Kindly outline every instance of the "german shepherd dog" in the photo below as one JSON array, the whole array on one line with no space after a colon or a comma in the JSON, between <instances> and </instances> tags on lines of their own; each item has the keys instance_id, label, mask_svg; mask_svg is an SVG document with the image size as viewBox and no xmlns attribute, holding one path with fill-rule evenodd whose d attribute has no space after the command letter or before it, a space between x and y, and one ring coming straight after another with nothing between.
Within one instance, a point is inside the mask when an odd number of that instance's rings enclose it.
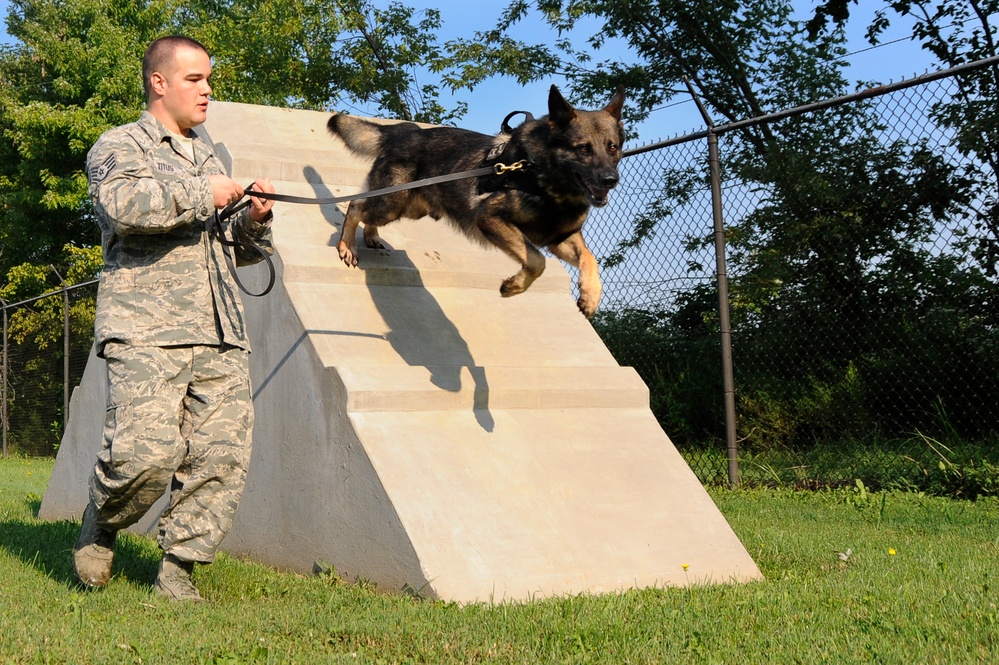
<instances>
[{"instance_id":1,"label":"german shepherd dog","mask_svg":"<svg viewBox=\"0 0 999 665\"><path fill-rule=\"evenodd\" d=\"M463 129L443 127L423 128L413 123L375 123L343 114L332 115L327 126L332 135L341 138L354 154L375 158L366 182L371 190L497 164L511 165L523 162L521 169L446 182L350 202L337 246L340 259L348 266L357 266L355 238L358 225L363 222L365 246L382 249L377 228L401 218L446 218L471 239L495 245L521 264L519 272L503 281L499 292L506 298L523 292L544 272L545 257L537 248L546 246L554 255L579 269L579 310L588 318L597 310L602 288L595 257L585 244L581 231L591 206L606 206L609 192L617 183L624 133L621 117L625 91L621 87L602 110L589 111L574 109L553 85L550 90L547 115L535 120L530 116L513 130L504 122L503 132L495 137Z\"/></svg>"}]
</instances>

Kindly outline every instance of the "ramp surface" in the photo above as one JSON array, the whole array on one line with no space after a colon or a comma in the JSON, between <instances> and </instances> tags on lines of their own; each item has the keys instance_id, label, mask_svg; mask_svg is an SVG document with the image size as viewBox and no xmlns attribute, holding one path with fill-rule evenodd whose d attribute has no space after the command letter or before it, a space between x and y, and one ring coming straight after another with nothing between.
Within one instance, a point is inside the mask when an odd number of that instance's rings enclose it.
<instances>
[{"instance_id":1,"label":"ramp surface","mask_svg":"<svg viewBox=\"0 0 999 665\"><path fill-rule=\"evenodd\" d=\"M335 244L345 207L277 203L275 209L276 287L264 298L244 297L251 334L256 420L253 457L246 492L224 548L276 566L308 572L319 562L349 579L365 578L388 590L415 589L426 596L459 601L496 601L657 585L744 581L761 578L761 573L648 409L648 390L632 368L619 367L575 305L568 273L555 258L527 292L505 300L498 287L518 267L497 250L475 246L442 221L401 221L381 229L390 251L360 249L360 266L349 269L338 260ZM257 176L269 176L280 193L324 198L362 190L369 163L354 158L325 131L327 114L214 102L205 128L232 155L233 177L247 185ZM94 358L72 404L71 419L42 509L43 518L78 517L86 500L86 477L100 441L104 388L100 361ZM263 266L241 269L242 280L257 290L267 282ZM152 515L139 528L151 529Z\"/></svg>"}]
</instances>

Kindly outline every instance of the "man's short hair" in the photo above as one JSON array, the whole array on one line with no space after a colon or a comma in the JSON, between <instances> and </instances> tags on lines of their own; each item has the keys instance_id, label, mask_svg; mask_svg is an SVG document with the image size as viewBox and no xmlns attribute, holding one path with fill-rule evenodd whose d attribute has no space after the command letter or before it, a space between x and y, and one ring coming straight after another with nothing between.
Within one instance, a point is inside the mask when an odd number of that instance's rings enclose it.
<instances>
[{"instance_id":1,"label":"man's short hair","mask_svg":"<svg viewBox=\"0 0 999 665\"><path fill-rule=\"evenodd\" d=\"M207 49L197 40L182 35L169 35L157 39L150 43L143 58L142 65L143 86L147 101L151 98L151 77L154 72L162 72L174 55L177 48L186 47L197 49L207 54Z\"/></svg>"}]
</instances>

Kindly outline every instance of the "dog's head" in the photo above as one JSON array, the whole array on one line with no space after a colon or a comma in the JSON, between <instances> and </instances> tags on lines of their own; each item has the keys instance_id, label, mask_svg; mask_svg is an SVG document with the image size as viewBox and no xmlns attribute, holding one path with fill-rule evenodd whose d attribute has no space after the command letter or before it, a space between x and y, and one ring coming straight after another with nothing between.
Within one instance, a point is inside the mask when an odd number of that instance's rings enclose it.
<instances>
[{"instance_id":1,"label":"dog's head","mask_svg":"<svg viewBox=\"0 0 999 665\"><path fill-rule=\"evenodd\" d=\"M594 111L576 110L563 97L556 86L552 85L549 96L549 112L547 119L551 130L550 135L557 167L571 173L572 177L581 188L588 202L594 207L604 207L608 202L609 191L618 184L619 176L617 166L621 159L624 134L621 113L625 97L624 88L620 87L605 108Z\"/></svg>"}]
</instances>

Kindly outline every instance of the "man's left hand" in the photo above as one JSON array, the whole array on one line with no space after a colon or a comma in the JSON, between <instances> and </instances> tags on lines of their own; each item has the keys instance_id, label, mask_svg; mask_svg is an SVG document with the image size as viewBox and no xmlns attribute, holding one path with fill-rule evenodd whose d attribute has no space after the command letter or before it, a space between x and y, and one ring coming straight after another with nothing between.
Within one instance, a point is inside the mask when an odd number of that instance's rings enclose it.
<instances>
[{"instance_id":1,"label":"man's left hand","mask_svg":"<svg viewBox=\"0 0 999 665\"><path fill-rule=\"evenodd\" d=\"M273 200L255 197L251 195L250 198L251 205L249 213L250 218L256 222L262 221L270 212L274 202ZM274 193L275 190L269 178L261 178L254 181L251 187L253 190L266 193Z\"/></svg>"}]
</instances>

